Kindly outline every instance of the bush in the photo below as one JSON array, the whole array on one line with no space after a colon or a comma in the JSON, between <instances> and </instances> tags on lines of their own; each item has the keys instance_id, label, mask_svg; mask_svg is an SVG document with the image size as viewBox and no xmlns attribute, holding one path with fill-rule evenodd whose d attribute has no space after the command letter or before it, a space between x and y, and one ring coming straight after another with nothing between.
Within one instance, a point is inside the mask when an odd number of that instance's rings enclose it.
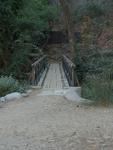
<instances>
[{"instance_id":1,"label":"bush","mask_svg":"<svg viewBox=\"0 0 113 150\"><path fill-rule=\"evenodd\" d=\"M113 54L111 53L106 54L108 53L103 54L95 53L93 55L85 57L87 55L81 55L77 53L75 54L77 55L75 59L76 67L76 71L79 78L79 82L81 83L82 87L82 96L87 99L91 100L97 103L106 104L113 103L113 58L112 60Z\"/></svg>"},{"instance_id":2,"label":"bush","mask_svg":"<svg viewBox=\"0 0 113 150\"><path fill-rule=\"evenodd\" d=\"M85 80L84 84L82 86L82 96L85 98L93 101L100 104L109 104L113 103L113 81L109 78L104 78L103 75L98 75L100 76L91 75L93 76L88 76Z\"/></svg>"},{"instance_id":3,"label":"bush","mask_svg":"<svg viewBox=\"0 0 113 150\"><path fill-rule=\"evenodd\" d=\"M88 50L87 55L83 53L80 52L80 48L77 48L76 46L76 56L74 60L74 61L76 65L76 71L79 78L79 82L81 83L84 82L84 78L85 79L87 75L93 75L97 76L98 74L98 76L102 74L107 76L110 75L108 76L112 75L113 73L113 54L111 53L112 52L103 54L96 52L94 51L100 51L100 49L90 49L90 53ZM91 56L90 54L91 52L92 54ZM109 77L107 78L110 79ZM89 53L89 56L88 54Z\"/></svg>"},{"instance_id":4,"label":"bush","mask_svg":"<svg viewBox=\"0 0 113 150\"><path fill-rule=\"evenodd\" d=\"M99 5L98 5L95 3L92 2L88 4L86 8L86 14L90 16L92 18L98 17L104 14L104 12L103 8Z\"/></svg>"},{"instance_id":5,"label":"bush","mask_svg":"<svg viewBox=\"0 0 113 150\"><path fill-rule=\"evenodd\" d=\"M76 21L80 21L84 16L88 16L92 18L99 17L105 14L105 12L103 11L105 11L103 7L100 5L93 2L89 2L85 5L80 5L79 7L75 12L75 17L76 15L75 19Z\"/></svg>"},{"instance_id":6,"label":"bush","mask_svg":"<svg viewBox=\"0 0 113 150\"><path fill-rule=\"evenodd\" d=\"M38 47L42 47L47 40L48 34L51 29L51 25L54 25L54 22L58 21L59 9L55 6L49 4L48 0L28 0L30 1L24 0L0 0L0 74L4 74L8 75L12 74L14 76L18 79L25 79L26 77L26 73L30 72L30 68L32 61L30 57L29 58L29 53L39 53L37 46Z\"/></svg>"},{"instance_id":7,"label":"bush","mask_svg":"<svg viewBox=\"0 0 113 150\"><path fill-rule=\"evenodd\" d=\"M5 95L10 93L13 92L24 92L24 91L26 88L25 84L21 85L18 81L11 76L7 77L8 76L3 76L1 77L0 78L0 98L1 96L5 96Z\"/></svg>"}]
</instances>

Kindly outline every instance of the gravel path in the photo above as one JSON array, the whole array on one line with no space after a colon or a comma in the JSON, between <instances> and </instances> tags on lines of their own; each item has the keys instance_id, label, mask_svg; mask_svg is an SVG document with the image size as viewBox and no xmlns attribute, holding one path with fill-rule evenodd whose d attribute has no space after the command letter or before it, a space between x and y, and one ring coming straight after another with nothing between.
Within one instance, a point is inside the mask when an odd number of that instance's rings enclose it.
<instances>
[{"instance_id":1,"label":"gravel path","mask_svg":"<svg viewBox=\"0 0 113 150\"><path fill-rule=\"evenodd\" d=\"M38 95L35 91L30 97L22 99L23 100L8 103L3 106L0 110L0 150L113 150L113 108L103 108L88 106L78 106L74 103L66 100L62 97L58 96L43 96L38 97Z\"/></svg>"}]
</instances>

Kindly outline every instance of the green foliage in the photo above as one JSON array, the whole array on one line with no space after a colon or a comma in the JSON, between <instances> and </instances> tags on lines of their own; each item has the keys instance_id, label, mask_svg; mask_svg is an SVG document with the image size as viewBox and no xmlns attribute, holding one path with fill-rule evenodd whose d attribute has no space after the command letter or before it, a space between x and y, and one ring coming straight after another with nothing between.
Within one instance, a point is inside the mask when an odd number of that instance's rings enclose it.
<instances>
[{"instance_id":1,"label":"green foliage","mask_svg":"<svg viewBox=\"0 0 113 150\"><path fill-rule=\"evenodd\" d=\"M98 17L104 14L104 10L102 9L101 5L99 5L95 3L92 2L88 4L86 8L86 14L92 18Z\"/></svg>"},{"instance_id":2,"label":"green foliage","mask_svg":"<svg viewBox=\"0 0 113 150\"><path fill-rule=\"evenodd\" d=\"M48 2L48 0L28 0L30 1L24 0L0 0L0 67L3 69L3 73L7 71L7 75L12 73L15 77L21 78L24 74L25 76L25 72L28 72L29 65L29 56L28 58L29 53L34 52L38 53L38 47L42 45L45 41L51 28L50 24L57 20L58 10L55 6L51 6Z\"/></svg>"},{"instance_id":3,"label":"green foliage","mask_svg":"<svg viewBox=\"0 0 113 150\"><path fill-rule=\"evenodd\" d=\"M33 24L31 25L35 25L35 27L36 27L38 31L43 31L48 29L49 27L49 22L52 21L56 20L57 18L57 8L54 6L49 5L47 0L38 0L32 1L34 0L29 0L29 2L27 1L25 2L25 6L23 10L21 11L19 16L18 17L19 22L26 22L30 21L28 22Z\"/></svg>"},{"instance_id":4,"label":"green foliage","mask_svg":"<svg viewBox=\"0 0 113 150\"><path fill-rule=\"evenodd\" d=\"M82 71L81 73L79 69L79 73L84 74L83 78L82 79L82 96L85 98L93 101L100 104L108 104L113 103L113 80L113 68L112 70L113 65L112 54L109 54L112 56L107 56L107 54L106 54L102 56L98 54L96 54L91 57L87 58L87 61L83 62L86 64L84 64L87 69L83 69L83 73ZM82 65L83 67L83 64Z\"/></svg>"},{"instance_id":5,"label":"green foliage","mask_svg":"<svg viewBox=\"0 0 113 150\"><path fill-rule=\"evenodd\" d=\"M11 47L13 40L13 35L15 31L16 21L16 15L19 10L20 6L19 4L21 3L22 5L22 0L18 1L12 0L0 0L0 55L1 53L0 58L0 67L3 68L1 67L6 67L8 63L10 55L12 50L11 51ZM18 8L17 9L13 6L18 5ZM15 3L16 1L16 5Z\"/></svg>"},{"instance_id":6,"label":"green foliage","mask_svg":"<svg viewBox=\"0 0 113 150\"><path fill-rule=\"evenodd\" d=\"M113 81L111 79L107 78L103 78L103 76L96 76L92 75L94 76L87 76L87 78L85 80L84 84L82 86L82 96L87 99L91 100L99 104L109 104L113 103Z\"/></svg>"},{"instance_id":7,"label":"green foliage","mask_svg":"<svg viewBox=\"0 0 113 150\"><path fill-rule=\"evenodd\" d=\"M76 70L77 76L79 80L80 83L82 83L82 81L85 77L87 72L88 72L88 68L89 69L87 65L87 60L86 62L85 57L82 57L80 53L80 44L76 44L76 49L75 47L76 54L76 58L75 56L74 62L76 65Z\"/></svg>"},{"instance_id":8,"label":"green foliage","mask_svg":"<svg viewBox=\"0 0 113 150\"><path fill-rule=\"evenodd\" d=\"M78 45L76 43L76 49L75 47L76 55L75 61L76 65L76 69L78 77L82 87L82 95L87 99L89 99L97 103L105 104L109 103L113 103L113 75L113 54L111 53L110 52L108 56L107 53L108 52L110 51L106 49L106 53L104 54L104 52L100 49L99 49L97 44L99 35L103 30L104 29L109 28L109 26L112 26L112 21L110 17L108 17L112 14L111 9L113 6L110 6L107 1L101 5L95 1L88 1L87 5L82 5L76 10L75 15L75 20L78 25L82 24L84 31L83 33L82 31L82 41L83 42Z\"/></svg>"},{"instance_id":9,"label":"green foliage","mask_svg":"<svg viewBox=\"0 0 113 150\"><path fill-rule=\"evenodd\" d=\"M83 83L83 81L87 75L98 75L105 72L105 71L108 72L112 74L113 72L113 59L112 59L113 57L113 53L111 53L107 55L107 53L103 54L103 55L99 53L98 54L98 50L97 48L95 49L97 50L93 49L88 50L92 52L88 52L87 56L86 54L81 54L80 45L76 44L76 55L75 59L76 69L80 83Z\"/></svg>"},{"instance_id":10,"label":"green foliage","mask_svg":"<svg viewBox=\"0 0 113 150\"><path fill-rule=\"evenodd\" d=\"M80 20L85 16L88 16L92 18L99 17L105 14L105 9L100 5L92 1L88 2L86 2L88 3L84 5L80 5L78 9L77 7L77 10L75 12L75 20L79 21Z\"/></svg>"},{"instance_id":11,"label":"green foliage","mask_svg":"<svg viewBox=\"0 0 113 150\"><path fill-rule=\"evenodd\" d=\"M14 14L17 15L18 14L18 10L22 9L23 7L24 0L13 0L12 2L12 6L11 7Z\"/></svg>"},{"instance_id":12,"label":"green foliage","mask_svg":"<svg viewBox=\"0 0 113 150\"><path fill-rule=\"evenodd\" d=\"M0 77L0 97L5 96L7 94L8 94L12 92L24 92L24 91L26 88L25 84L21 85L18 81L11 76L7 77L9 76L4 76Z\"/></svg>"}]
</instances>

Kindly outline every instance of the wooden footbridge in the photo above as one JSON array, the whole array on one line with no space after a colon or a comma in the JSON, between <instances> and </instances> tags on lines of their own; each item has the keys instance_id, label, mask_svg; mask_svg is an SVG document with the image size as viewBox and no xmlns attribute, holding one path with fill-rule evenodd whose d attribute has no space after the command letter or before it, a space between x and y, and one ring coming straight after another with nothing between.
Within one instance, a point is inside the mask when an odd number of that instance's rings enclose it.
<instances>
[{"instance_id":1,"label":"wooden footbridge","mask_svg":"<svg viewBox=\"0 0 113 150\"><path fill-rule=\"evenodd\" d=\"M60 62L54 61L52 62L48 61L48 57L45 55L38 60L32 64L32 69L31 74L29 80L31 85L36 86L43 87L41 88L48 89L61 89L68 88L70 86L77 86L79 85L78 80L76 74L76 67L75 65L67 56L63 55Z\"/></svg>"}]
</instances>

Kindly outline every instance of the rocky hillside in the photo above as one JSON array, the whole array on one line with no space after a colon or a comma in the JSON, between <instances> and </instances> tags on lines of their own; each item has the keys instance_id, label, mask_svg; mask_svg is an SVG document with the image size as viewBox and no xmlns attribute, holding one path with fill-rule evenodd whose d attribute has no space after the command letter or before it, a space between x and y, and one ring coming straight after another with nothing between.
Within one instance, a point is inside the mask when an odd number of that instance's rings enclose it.
<instances>
[{"instance_id":1,"label":"rocky hillside","mask_svg":"<svg viewBox=\"0 0 113 150\"><path fill-rule=\"evenodd\" d=\"M83 49L87 51L87 49L89 54L89 50L94 52L94 49L98 50L102 52L103 51L111 51L113 47L113 14L112 7L113 9L113 1L111 0L108 1L102 0L99 1L95 0L92 2L88 2L85 0L81 0L76 3L74 2L76 1L72 1L72 5L74 8L75 9L75 5L76 5L76 10L75 10L74 10L73 20L74 20L75 31L80 31L82 39L82 42L80 43L81 47L81 49Z\"/></svg>"},{"instance_id":2,"label":"rocky hillside","mask_svg":"<svg viewBox=\"0 0 113 150\"><path fill-rule=\"evenodd\" d=\"M68 4L70 7L72 11L72 18L74 26L74 33L80 33L79 37L81 37L81 42L77 42L76 45L80 44L79 45L80 49L84 55L85 52L86 54L86 55L93 52L94 53L95 53L94 50L102 52L104 51L111 52L111 51L113 47L113 10L113 1L111 0L94 0L90 1L86 0L67 0ZM65 30L63 26L62 19L60 19L61 22L55 25L53 30L58 30L62 31ZM51 4L58 4L59 2L59 0L49 0L53 3ZM77 37L76 40L77 41L78 41ZM62 18L62 13L61 16Z\"/></svg>"}]
</instances>

